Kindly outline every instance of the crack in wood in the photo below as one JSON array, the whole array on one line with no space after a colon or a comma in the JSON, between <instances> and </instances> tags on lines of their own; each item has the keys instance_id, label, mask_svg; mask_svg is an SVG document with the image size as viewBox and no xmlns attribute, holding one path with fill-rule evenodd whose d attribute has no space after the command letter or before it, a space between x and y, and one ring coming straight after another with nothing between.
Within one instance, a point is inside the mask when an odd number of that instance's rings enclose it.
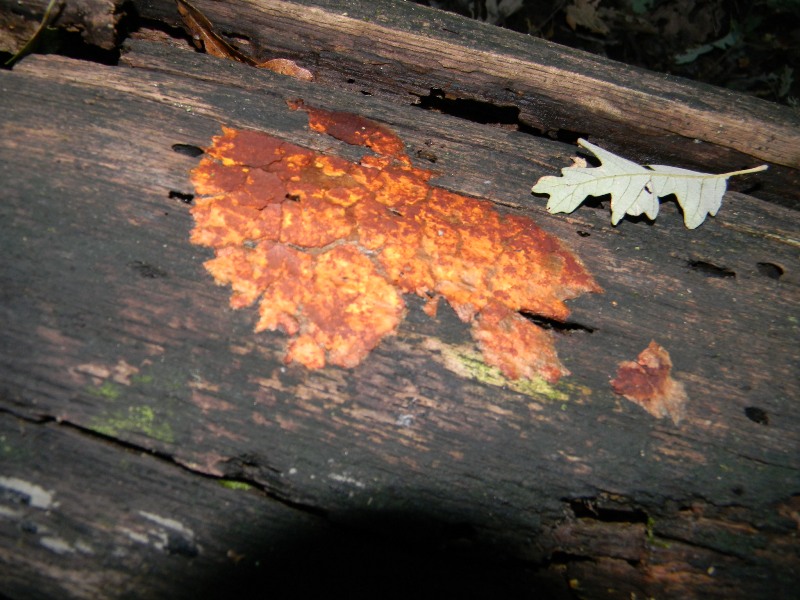
<instances>
[{"instance_id":1,"label":"crack in wood","mask_svg":"<svg viewBox=\"0 0 800 600\"><path fill-rule=\"evenodd\" d=\"M520 315L524 317L531 322L544 329L551 330L561 334L570 334L578 332L593 333L597 330L595 328L572 321L562 321L544 316L524 311L520 311Z\"/></svg>"},{"instance_id":2,"label":"crack in wood","mask_svg":"<svg viewBox=\"0 0 800 600\"><path fill-rule=\"evenodd\" d=\"M701 260L687 260L686 263L690 270L696 271L710 278L735 278L736 274L733 270L713 264L713 263Z\"/></svg>"},{"instance_id":3,"label":"crack in wood","mask_svg":"<svg viewBox=\"0 0 800 600\"><path fill-rule=\"evenodd\" d=\"M411 105L426 110L433 111L478 123L512 128L520 132L535 136L550 139L555 139L564 143L575 144L579 138L587 138L589 133L569 130L562 128L544 130L531 125L520 118L521 110L518 106L511 104L500 104L473 98L453 96L440 88L430 88L430 93L426 96L417 95L418 101Z\"/></svg>"},{"instance_id":4,"label":"crack in wood","mask_svg":"<svg viewBox=\"0 0 800 600\"><path fill-rule=\"evenodd\" d=\"M41 415L34 417L20 414L15 411L0 407L0 414L6 414L29 424L46 426L52 424L72 431L82 436L111 446L126 452L144 453L161 462L175 467L184 472L209 480L217 481L223 484L232 482L249 486L271 500L276 501L288 507L319 517L328 518L328 511L313 505L293 499L260 481L241 475L234 474L219 476L194 468L179 460L175 455L102 433L82 425L51 415ZM276 472L280 471L271 467L267 467ZM259 461L259 467L263 467Z\"/></svg>"},{"instance_id":5,"label":"crack in wood","mask_svg":"<svg viewBox=\"0 0 800 600\"><path fill-rule=\"evenodd\" d=\"M592 497L568 499L562 499L567 502L575 518L590 519L606 523L640 523L647 524L650 518L644 510L636 508L625 509L619 508L610 508L598 505L598 498Z\"/></svg>"}]
</instances>

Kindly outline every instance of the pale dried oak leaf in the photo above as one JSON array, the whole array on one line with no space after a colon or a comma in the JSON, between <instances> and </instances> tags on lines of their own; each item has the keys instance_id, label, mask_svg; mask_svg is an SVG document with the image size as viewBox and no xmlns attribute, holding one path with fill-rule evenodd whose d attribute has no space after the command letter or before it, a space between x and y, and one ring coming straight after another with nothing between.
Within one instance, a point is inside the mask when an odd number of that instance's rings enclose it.
<instances>
[{"instance_id":1,"label":"pale dried oak leaf","mask_svg":"<svg viewBox=\"0 0 800 600\"><path fill-rule=\"evenodd\" d=\"M642 166L618 156L580 138L577 144L593 153L601 161L601 166L594 168L578 164L561 169L562 177L546 176L539 179L532 189L533 193L550 194L547 206L549 213L572 212L589 196L611 195L612 224L616 225L625 215L637 216L643 214L652 219L656 218L659 208L658 199L674 194L684 213L684 221L687 228L694 229L700 225L708 214L715 216L720 208L729 177L762 171L768 168L766 164L750 169L720 174L708 174L665 165L650 165Z\"/></svg>"}]
</instances>

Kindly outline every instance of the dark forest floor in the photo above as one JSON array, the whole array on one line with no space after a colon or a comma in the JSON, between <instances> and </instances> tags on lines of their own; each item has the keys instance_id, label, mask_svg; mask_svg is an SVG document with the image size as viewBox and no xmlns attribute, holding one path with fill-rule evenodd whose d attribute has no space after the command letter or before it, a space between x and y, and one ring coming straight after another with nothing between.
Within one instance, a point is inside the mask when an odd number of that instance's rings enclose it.
<instances>
[{"instance_id":1,"label":"dark forest floor","mask_svg":"<svg viewBox=\"0 0 800 600\"><path fill-rule=\"evenodd\" d=\"M558 43L652 70L676 75L751 94L768 100L800 108L800 31L800 0L756 0L752 2L726 0L414 0L419 3L454 12Z\"/></svg>"},{"instance_id":2,"label":"dark forest floor","mask_svg":"<svg viewBox=\"0 0 800 600\"><path fill-rule=\"evenodd\" d=\"M418 3L457 13L523 33L655 71L672 74L749 94L800 109L800 0L591 0L412 0ZM78 33L46 28L36 46L37 52L56 53L114 63L119 53L104 51L85 45ZM127 27L135 29L140 25L134 17L127 21ZM12 56L6 51L0 51L0 65Z\"/></svg>"}]
</instances>

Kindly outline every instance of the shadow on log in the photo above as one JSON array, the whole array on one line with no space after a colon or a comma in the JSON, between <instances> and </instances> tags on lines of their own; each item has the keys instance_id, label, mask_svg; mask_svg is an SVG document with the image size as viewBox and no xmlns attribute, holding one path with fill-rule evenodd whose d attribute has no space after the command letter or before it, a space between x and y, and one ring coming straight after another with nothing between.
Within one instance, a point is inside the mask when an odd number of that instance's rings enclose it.
<instances>
[{"instance_id":1,"label":"shadow on log","mask_svg":"<svg viewBox=\"0 0 800 600\"><path fill-rule=\"evenodd\" d=\"M565 166L575 147L544 137L414 107L406 81L423 97L434 87L454 96L512 106L490 61L464 68L464 58L517 53L540 78L551 72L527 55L558 56L559 49L403 4L380 3L372 20L336 14L329 3L198 3L223 32L256 29L269 16L277 30L273 47L316 72L316 82L299 81L160 41L128 40L119 65L38 54L1 73L0 176L3 186L0 282L0 563L0 588L9 598L187 597L337 590L383 596L457 593L511 597L787 598L798 585L799 395L797 213L785 207L795 198L793 154L762 175L781 204L730 191L718 216L687 232L676 204L665 202L657 223L631 218L612 229L602 198L568 215L551 216L529 190L536 180ZM189 242L197 196L189 175L223 126L260 131L315 152L353 162L370 152L308 130L308 118L285 104L296 97L327 110L349 111L395 130L416 167L437 170L431 185L492 203L497 213L528 217L578 255L605 292L569 301L571 328L541 320L571 375L552 385L512 380L485 366L465 323L444 304L432 318L412 295L402 325L355 367L312 370L283 362L287 340L283 332L254 332L256 309L231 309L229 288L216 285L203 266L213 253ZM696 146L708 150L685 156L711 170L746 153L720 139L687 146L684 130L648 138L654 112L628 112L620 122L587 110L576 128L631 148L634 160L650 151L664 162ZM611 390L619 363L635 359L653 339L666 349L689 399L680 424L657 418ZM566 128L566 107L542 124L552 89L520 95L520 121L549 129ZM429 57L430 79L410 49L423 35L406 30L424 20L433 32L425 52L459 44L461 54ZM690 103L723 93L665 79L659 93ZM567 52L563 62L593 81L612 64ZM758 105L758 119L773 119L774 134L796 131L796 117ZM141 5L142 16L175 24L171 2ZM657 98L629 86L626 105L657 106ZM708 128L707 116L688 112L691 127ZM749 126L751 147L761 148L762 129ZM291 39L298 32L315 33L306 46ZM732 106L750 106L751 101L732 95ZM471 36L447 33L456 24Z\"/></svg>"}]
</instances>

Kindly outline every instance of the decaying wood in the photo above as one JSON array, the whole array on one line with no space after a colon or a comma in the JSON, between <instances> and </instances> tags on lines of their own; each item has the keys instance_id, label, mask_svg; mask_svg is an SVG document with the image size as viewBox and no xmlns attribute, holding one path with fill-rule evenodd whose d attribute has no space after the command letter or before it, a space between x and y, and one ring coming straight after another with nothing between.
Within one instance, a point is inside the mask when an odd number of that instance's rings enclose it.
<instances>
[{"instance_id":1,"label":"decaying wood","mask_svg":"<svg viewBox=\"0 0 800 600\"><path fill-rule=\"evenodd\" d=\"M125 47L123 64L115 67L51 56L31 56L0 76L4 110L0 126L0 177L3 182L0 295L5 327L0 333L0 501L0 591L13 598L125 595L191 597L241 583L252 596L330 585L374 595L483 590L505 597L586 597L731 598L787 596L798 584L798 392L798 213L736 192L727 194L719 216L688 232L675 205L667 202L657 223L629 219L612 229L605 209L585 207L569 216L551 216L528 191L537 178L567 163L573 147L536 136L474 123L359 92L361 87L297 81L243 65L155 43L133 42ZM299 144L354 160L362 151L308 131L305 114L289 110L285 101L298 98L325 109L348 110L379 121L396 131L417 163L440 172L434 184L494 202L499 210L527 215L574 248L606 292L574 300L570 326L555 332L559 354L573 374L553 388L520 387L481 367L465 326L446 308L431 320L414 299L398 335L385 341L357 368L313 371L280 362L286 338L279 333L254 334L255 311L228 309L228 289L215 286L201 264L211 252L189 243L192 147L206 147L222 125L260 130ZM689 398L681 425L654 417L613 392L609 383L621 361L634 359L654 339L666 349ZM318 50L320 62L348 64L364 44Z\"/></svg>"},{"instance_id":2,"label":"decaying wood","mask_svg":"<svg viewBox=\"0 0 800 600\"><path fill-rule=\"evenodd\" d=\"M81 38L88 44L104 50L113 50L119 41L117 26L124 13L121 2L113 0L57 0L48 21L50 26L72 32L80 33ZM0 51L14 53L22 49L37 29L47 10L49 0L33 0L21 2L3 0L0 4Z\"/></svg>"},{"instance_id":3,"label":"decaying wood","mask_svg":"<svg viewBox=\"0 0 800 600\"><path fill-rule=\"evenodd\" d=\"M336 0L238 0L231 2L198 1L194 3L219 30L246 44L244 49L263 60L277 56L293 57L315 72L323 84L393 99L402 104L417 103L423 98L440 95L445 107L459 101L480 101L494 106L500 118L563 139L591 136L591 141L643 164L675 164L707 172L728 172L768 162L773 171L752 193L796 207L800 194L800 151L796 142L800 120L796 111L733 92L635 68L424 7L386 0L367 3ZM135 10L139 16L179 27L183 25L172 0L140 1L124 4L117 0L116 15ZM752 187L752 181L733 183L739 191Z\"/></svg>"},{"instance_id":4,"label":"decaying wood","mask_svg":"<svg viewBox=\"0 0 800 600\"><path fill-rule=\"evenodd\" d=\"M769 183L764 182L761 193L772 199L800 200L800 151L796 142L800 121L796 111L736 93L632 67L533 38L517 35L485 24L398 2L361 3L326 0L215 3L207 0L197 4L218 27L246 38L256 51L272 57L276 52L306 63L324 83L363 90L374 95L391 95L406 103L440 92L448 100L478 100L518 113L518 123L554 136L591 136L592 141L643 164L680 164L703 171L725 172L768 162L773 167ZM140 5L142 15L170 19L168 5L147 2Z\"/></svg>"}]
</instances>

